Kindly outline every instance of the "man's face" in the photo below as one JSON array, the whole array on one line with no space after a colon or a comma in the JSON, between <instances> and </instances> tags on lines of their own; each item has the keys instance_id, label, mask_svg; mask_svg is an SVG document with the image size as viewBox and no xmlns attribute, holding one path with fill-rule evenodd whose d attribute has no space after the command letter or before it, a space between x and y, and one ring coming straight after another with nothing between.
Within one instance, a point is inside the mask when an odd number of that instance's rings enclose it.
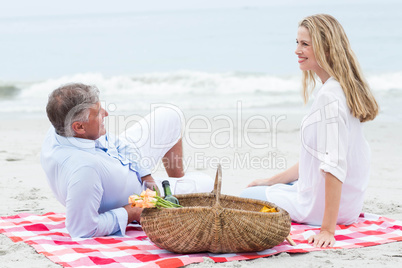
<instances>
[{"instance_id":1,"label":"man's face","mask_svg":"<svg viewBox=\"0 0 402 268\"><path fill-rule=\"evenodd\" d=\"M100 102L97 102L99 103L93 105L89 110L90 110L89 118L88 122L82 122L82 125L85 131L85 133L80 137L82 138L94 140L98 139L101 136L106 134L106 131L103 120L104 120L104 117L108 116L108 114L106 110L102 108Z\"/></svg>"}]
</instances>

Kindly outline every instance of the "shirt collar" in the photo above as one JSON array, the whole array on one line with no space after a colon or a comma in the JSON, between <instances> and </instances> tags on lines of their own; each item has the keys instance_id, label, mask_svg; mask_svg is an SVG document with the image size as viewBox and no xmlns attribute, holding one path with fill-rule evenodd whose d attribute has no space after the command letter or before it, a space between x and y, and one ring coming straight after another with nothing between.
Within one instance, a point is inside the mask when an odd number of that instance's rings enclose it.
<instances>
[{"instance_id":1,"label":"shirt collar","mask_svg":"<svg viewBox=\"0 0 402 268\"><path fill-rule=\"evenodd\" d=\"M94 140L79 138L75 137L66 137L59 135L56 133L55 132L56 139L59 143L63 145L76 147L82 149L94 149L96 146L96 141Z\"/></svg>"},{"instance_id":2,"label":"shirt collar","mask_svg":"<svg viewBox=\"0 0 402 268\"><path fill-rule=\"evenodd\" d=\"M328 78L322 86L317 89L313 91L312 96L315 98L316 97L318 93L325 84L329 82L328 81L332 80L333 79L334 79L332 76Z\"/></svg>"}]
</instances>

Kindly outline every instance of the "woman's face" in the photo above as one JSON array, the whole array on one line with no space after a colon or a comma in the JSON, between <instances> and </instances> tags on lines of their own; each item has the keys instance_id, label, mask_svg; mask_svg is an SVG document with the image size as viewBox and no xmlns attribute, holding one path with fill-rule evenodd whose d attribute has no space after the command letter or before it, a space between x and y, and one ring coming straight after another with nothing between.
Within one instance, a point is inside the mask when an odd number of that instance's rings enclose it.
<instances>
[{"instance_id":1,"label":"woman's face","mask_svg":"<svg viewBox=\"0 0 402 268\"><path fill-rule=\"evenodd\" d=\"M298 61L300 69L303 71L309 71L309 70L313 71L318 74L322 69L318 64L315 57L313 49L312 42L308 29L303 26L302 26L298 28L297 37L296 41L297 45L295 52L298 57Z\"/></svg>"}]
</instances>

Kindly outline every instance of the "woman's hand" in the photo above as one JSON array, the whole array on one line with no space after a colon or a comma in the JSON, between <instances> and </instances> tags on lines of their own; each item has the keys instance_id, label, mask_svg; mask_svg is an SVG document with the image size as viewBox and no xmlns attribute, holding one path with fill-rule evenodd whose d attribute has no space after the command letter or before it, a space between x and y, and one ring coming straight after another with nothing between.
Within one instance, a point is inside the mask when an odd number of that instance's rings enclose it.
<instances>
[{"instance_id":1,"label":"woman's hand","mask_svg":"<svg viewBox=\"0 0 402 268\"><path fill-rule=\"evenodd\" d=\"M321 230L319 234L313 235L308 238L308 242L309 244L313 244L314 247L320 247L318 248L325 247L332 247L334 246L336 241L334 237L334 234L330 232L325 230Z\"/></svg>"},{"instance_id":2,"label":"woman's hand","mask_svg":"<svg viewBox=\"0 0 402 268\"><path fill-rule=\"evenodd\" d=\"M270 180L269 178L267 179L258 179L253 181L249 184L248 185L247 187L262 186L269 186L273 184L270 184Z\"/></svg>"},{"instance_id":3,"label":"woman's hand","mask_svg":"<svg viewBox=\"0 0 402 268\"><path fill-rule=\"evenodd\" d=\"M335 239L334 237L336 226L340 203L341 194L342 186L342 182L338 180L335 176L330 173L325 173L325 206L323 220L321 227L320 233L316 235L309 237L308 242L313 244L316 247L333 247L335 243Z\"/></svg>"},{"instance_id":4,"label":"woman's hand","mask_svg":"<svg viewBox=\"0 0 402 268\"><path fill-rule=\"evenodd\" d=\"M264 179L258 179L251 182L247 187L260 186L271 186L278 183L282 183L286 184L297 180L298 178L298 169L299 165L297 162L295 165L280 173L275 175L272 177Z\"/></svg>"}]
</instances>

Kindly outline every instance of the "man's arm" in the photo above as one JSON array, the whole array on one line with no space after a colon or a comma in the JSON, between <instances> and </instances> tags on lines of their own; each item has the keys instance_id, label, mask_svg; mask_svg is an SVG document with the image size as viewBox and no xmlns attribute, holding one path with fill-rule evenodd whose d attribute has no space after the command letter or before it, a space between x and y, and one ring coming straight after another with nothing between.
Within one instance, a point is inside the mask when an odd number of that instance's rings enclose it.
<instances>
[{"instance_id":1,"label":"man's arm","mask_svg":"<svg viewBox=\"0 0 402 268\"><path fill-rule=\"evenodd\" d=\"M66 202L66 227L72 237L95 237L113 234L120 231L124 234L127 225L128 215L125 208L118 208L102 213L98 212L103 196L103 190L99 175L95 169L91 167L81 167L73 173L68 183Z\"/></svg>"}]
</instances>

